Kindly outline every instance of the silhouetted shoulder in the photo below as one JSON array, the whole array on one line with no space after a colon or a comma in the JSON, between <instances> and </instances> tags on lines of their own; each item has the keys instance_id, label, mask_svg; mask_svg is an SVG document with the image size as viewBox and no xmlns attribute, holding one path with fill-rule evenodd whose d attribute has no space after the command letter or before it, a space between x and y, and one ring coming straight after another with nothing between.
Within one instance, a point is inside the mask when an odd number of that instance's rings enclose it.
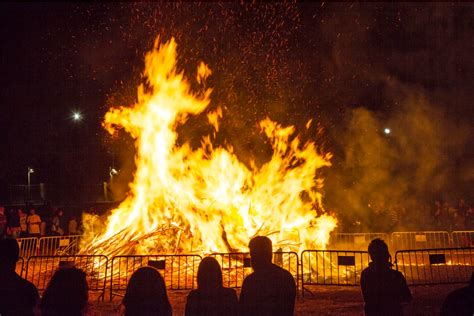
<instances>
[{"instance_id":1,"label":"silhouetted shoulder","mask_svg":"<svg viewBox=\"0 0 474 316\"><path fill-rule=\"evenodd\" d=\"M37 303L39 296L37 289L32 283L20 277L15 273L2 273L0 277L2 284L0 288L0 315L33 315L32 311Z\"/></svg>"},{"instance_id":2,"label":"silhouetted shoulder","mask_svg":"<svg viewBox=\"0 0 474 316\"><path fill-rule=\"evenodd\" d=\"M448 294L448 295L443 303L441 311L441 316L456 315L474 315L474 291L469 286L464 288L458 289Z\"/></svg>"}]
</instances>

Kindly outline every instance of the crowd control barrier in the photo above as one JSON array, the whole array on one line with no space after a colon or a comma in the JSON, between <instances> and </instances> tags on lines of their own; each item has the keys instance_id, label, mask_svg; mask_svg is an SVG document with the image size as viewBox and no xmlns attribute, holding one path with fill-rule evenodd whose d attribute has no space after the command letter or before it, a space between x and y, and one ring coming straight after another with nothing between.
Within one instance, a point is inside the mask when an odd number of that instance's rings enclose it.
<instances>
[{"instance_id":1,"label":"crowd control barrier","mask_svg":"<svg viewBox=\"0 0 474 316\"><path fill-rule=\"evenodd\" d=\"M100 294L99 298L104 298L106 283L108 258L103 255L67 255L63 256L32 256L28 259L27 264L25 278L36 286L39 291L44 291L48 285L49 281L56 270L63 267L74 267L82 270L86 273L88 285L90 291L98 291Z\"/></svg>"},{"instance_id":2,"label":"crowd control barrier","mask_svg":"<svg viewBox=\"0 0 474 316\"><path fill-rule=\"evenodd\" d=\"M312 285L334 285L355 286L360 285L360 277L362 270L368 266L369 260L369 253L365 251L331 250L304 250L301 255L301 280L303 295L305 291L312 292L306 287Z\"/></svg>"},{"instance_id":3,"label":"crowd control barrier","mask_svg":"<svg viewBox=\"0 0 474 316\"><path fill-rule=\"evenodd\" d=\"M444 231L422 231L420 232L393 232L391 236L392 248L394 251L401 250L430 249L433 248L446 248L450 247L450 236L448 232Z\"/></svg>"},{"instance_id":4,"label":"crowd control barrier","mask_svg":"<svg viewBox=\"0 0 474 316\"><path fill-rule=\"evenodd\" d=\"M451 236L452 242L454 247L474 247L474 231L452 231Z\"/></svg>"},{"instance_id":5,"label":"crowd control barrier","mask_svg":"<svg viewBox=\"0 0 474 316\"><path fill-rule=\"evenodd\" d=\"M330 235L329 243L326 249L335 250L343 250L348 249L360 251L367 251L368 246L371 241L376 238L383 239L390 247L390 235L386 233L335 233Z\"/></svg>"},{"instance_id":6,"label":"crowd control barrier","mask_svg":"<svg viewBox=\"0 0 474 316\"><path fill-rule=\"evenodd\" d=\"M196 287L196 279L198 267L202 257L198 255L190 254L180 254L176 255L144 255L116 256L111 259L110 284L110 299L117 295L121 296L125 291L129 280L134 271L143 266L150 266L158 269L163 276L168 289L175 290L189 290Z\"/></svg>"},{"instance_id":7,"label":"crowd control barrier","mask_svg":"<svg viewBox=\"0 0 474 316\"><path fill-rule=\"evenodd\" d=\"M474 248L470 247L464 248L425 249L411 250L405 250L397 251L395 257L395 262L397 270L403 273L407 281L407 285L432 285L447 284L464 283L469 282L472 272L474 272Z\"/></svg>"},{"instance_id":8,"label":"crowd control barrier","mask_svg":"<svg viewBox=\"0 0 474 316\"><path fill-rule=\"evenodd\" d=\"M18 238L16 239L19 246L20 252L20 256L27 259L31 256L37 255L38 253L38 238L34 237L30 237L26 238Z\"/></svg>"},{"instance_id":9,"label":"crowd control barrier","mask_svg":"<svg viewBox=\"0 0 474 316\"><path fill-rule=\"evenodd\" d=\"M78 253L79 249L79 243L81 236L79 235L68 235L66 236L59 236L41 237L39 240L39 255L43 256L64 255L74 255Z\"/></svg>"}]
</instances>

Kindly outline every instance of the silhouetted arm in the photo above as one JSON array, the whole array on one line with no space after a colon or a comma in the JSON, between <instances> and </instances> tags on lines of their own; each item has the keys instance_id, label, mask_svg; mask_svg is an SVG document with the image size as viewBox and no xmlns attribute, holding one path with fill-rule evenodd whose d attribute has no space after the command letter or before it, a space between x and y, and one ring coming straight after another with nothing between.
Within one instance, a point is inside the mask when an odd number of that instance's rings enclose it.
<instances>
[{"instance_id":1,"label":"silhouetted arm","mask_svg":"<svg viewBox=\"0 0 474 316\"><path fill-rule=\"evenodd\" d=\"M403 302L407 303L411 301L412 299L411 291L407 285L405 277L400 273L400 300Z\"/></svg>"},{"instance_id":2,"label":"silhouetted arm","mask_svg":"<svg viewBox=\"0 0 474 316\"><path fill-rule=\"evenodd\" d=\"M289 294L286 314L289 315L293 315L294 313L295 304L296 294L296 284L293 277L290 273L289 276L288 282L289 290Z\"/></svg>"},{"instance_id":3,"label":"silhouetted arm","mask_svg":"<svg viewBox=\"0 0 474 316\"><path fill-rule=\"evenodd\" d=\"M193 292L190 292L187 298L185 308L185 316L189 316L196 315L196 310L197 312L196 305L196 300L194 297Z\"/></svg>"},{"instance_id":4,"label":"silhouetted arm","mask_svg":"<svg viewBox=\"0 0 474 316\"><path fill-rule=\"evenodd\" d=\"M361 277L361 290L363 297L365 303L367 303L369 295L367 280L367 276L365 272L364 274L365 271L363 271Z\"/></svg>"}]
</instances>

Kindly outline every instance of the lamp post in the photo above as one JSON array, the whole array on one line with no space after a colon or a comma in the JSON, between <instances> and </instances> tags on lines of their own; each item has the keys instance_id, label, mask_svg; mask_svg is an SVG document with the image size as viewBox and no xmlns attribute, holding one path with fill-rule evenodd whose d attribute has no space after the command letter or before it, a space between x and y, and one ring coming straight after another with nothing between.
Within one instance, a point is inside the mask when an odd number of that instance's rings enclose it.
<instances>
[{"instance_id":1,"label":"lamp post","mask_svg":"<svg viewBox=\"0 0 474 316\"><path fill-rule=\"evenodd\" d=\"M30 167L28 167L27 170L28 185L27 194L28 199L31 199L31 193L30 195L31 191L30 189L31 183L31 174L34 173L34 169Z\"/></svg>"}]
</instances>

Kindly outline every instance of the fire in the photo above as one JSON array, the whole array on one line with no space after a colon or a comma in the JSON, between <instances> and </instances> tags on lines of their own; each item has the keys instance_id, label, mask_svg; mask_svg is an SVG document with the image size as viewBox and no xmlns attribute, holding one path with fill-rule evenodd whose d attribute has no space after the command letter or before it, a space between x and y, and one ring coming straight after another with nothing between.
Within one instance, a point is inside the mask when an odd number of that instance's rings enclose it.
<instances>
[{"instance_id":1,"label":"fire","mask_svg":"<svg viewBox=\"0 0 474 316\"><path fill-rule=\"evenodd\" d=\"M201 148L193 149L188 143L177 145L177 127L185 123L189 115L196 115L206 110L210 102L211 88L206 87L206 79L212 72L203 62L198 66L196 80L200 87L199 91L193 91L189 80L177 68L177 45L173 39L162 45L157 38L153 48L145 57L145 75L147 82L138 88L138 101L133 107L112 107L105 116L103 124L106 130L113 135L121 127L134 138L136 149L136 172L127 198L108 217L105 228L98 235L96 226L89 217L85 221L96 228L86 231L82 251L120 254L169 252L213 252L246 251L249 239L255 235L267 235L272 239L276 248L299 251L305 248L324 247L328 242L329 234L337 225L336 219L326 214L322 206L320 189L322 185L322 179L316 179L317 169L330 165L331 154L319 154L314 142L308 141L303 143L292 126L285 127L267 118L260 122L260 128L271 144L273 153L269 161L259 167L252 163L249 167L238 160L231 147L214 147L211 135L203 136ZM219 130L219 121L223 115L222 109L218 108L206 116L214 129L214 136Z\"/></svg>"}]
</instances>

